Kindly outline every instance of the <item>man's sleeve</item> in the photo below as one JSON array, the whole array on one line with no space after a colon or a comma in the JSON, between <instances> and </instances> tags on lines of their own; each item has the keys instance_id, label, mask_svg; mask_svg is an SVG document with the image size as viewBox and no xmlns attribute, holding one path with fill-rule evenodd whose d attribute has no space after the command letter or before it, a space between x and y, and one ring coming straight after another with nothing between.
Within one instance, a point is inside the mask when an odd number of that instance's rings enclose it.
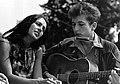
<instances>
[{"instance_id":1,"label":"man's sleeve","mask_svg":"<svg viewBox=\"0 0 120 84\"><path fill-rule=\"evenodd\" d=\"M112 51L114 51L112 53L116 61L115 66L116 67L120 69L120 52L117 46L115 44L114 47Z\"/></svg>"}]
</instances>

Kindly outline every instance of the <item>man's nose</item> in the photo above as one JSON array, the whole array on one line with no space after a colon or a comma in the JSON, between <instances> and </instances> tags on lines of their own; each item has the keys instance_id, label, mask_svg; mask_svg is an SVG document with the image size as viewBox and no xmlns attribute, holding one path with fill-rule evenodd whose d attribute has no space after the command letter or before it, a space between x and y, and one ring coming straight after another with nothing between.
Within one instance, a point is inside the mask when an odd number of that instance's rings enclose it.
<instances>
[{"instance_id":1,"label":"man's nose","mask_svg":"<svg viewBox=\"0 0 120 84\"><path fill-rule=\"evenodd\" d=\"M76 25L74 28L76 31L79 30L79 29Z\"/></svg>"}]
</instances>

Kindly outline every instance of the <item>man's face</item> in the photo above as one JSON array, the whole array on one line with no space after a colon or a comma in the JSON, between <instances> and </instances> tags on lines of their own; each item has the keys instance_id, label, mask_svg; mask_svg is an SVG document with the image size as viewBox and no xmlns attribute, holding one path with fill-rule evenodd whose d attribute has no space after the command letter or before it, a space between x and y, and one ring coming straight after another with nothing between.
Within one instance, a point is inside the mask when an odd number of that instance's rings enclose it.
<instances>
[{"instance_id":1,"label":"man's face","mask_svg":"<svg viewBox=\"0 0 120 84\"><path fill-rule=\"evenodd\" d=\"M90 22L86 20L86 16L84 15L82 15L77 17L73 19L72 20L72 21L74 25L73 30L76 36L81 37L89 37L89 39L92 35L94 30L93 31L93 26L88 23Z\"/></svg>"}]
</instances>

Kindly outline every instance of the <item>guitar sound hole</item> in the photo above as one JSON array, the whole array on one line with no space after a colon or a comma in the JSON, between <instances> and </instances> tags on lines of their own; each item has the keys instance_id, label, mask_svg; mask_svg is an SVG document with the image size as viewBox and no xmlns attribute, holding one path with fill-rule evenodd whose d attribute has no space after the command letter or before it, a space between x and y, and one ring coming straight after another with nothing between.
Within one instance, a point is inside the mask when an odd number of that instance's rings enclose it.
<instances>
[{"instance_id":1,"label":"guitar sound hole","mask_svg":"<svg viewBox=\"0 0 120 84\"><path fill-rule=\"evenodd\" d=\"M79 73L78 70L75 70L71 72L68 78L68 82L69 84L73 84L77 83L79 74L77 73Z\"/></svg>"}]
</instances>

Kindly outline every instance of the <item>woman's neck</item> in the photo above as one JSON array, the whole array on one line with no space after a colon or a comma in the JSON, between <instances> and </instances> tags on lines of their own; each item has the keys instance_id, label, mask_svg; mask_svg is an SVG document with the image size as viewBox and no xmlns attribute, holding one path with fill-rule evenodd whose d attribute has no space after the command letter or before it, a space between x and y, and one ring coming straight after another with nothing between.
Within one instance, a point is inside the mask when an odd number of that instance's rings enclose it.
<instances>
[{"instance_id":1,"label":"woman's neck","mask_svg":"<svg viewBox=\"0 0 120 84\"><path fill-rule=\"evenodd\" d=\"M23 38L24 43L24 47L27 48L31 45L30 44L34 41L28 34L27 36Z\"/></svg>"}]
</instances>

